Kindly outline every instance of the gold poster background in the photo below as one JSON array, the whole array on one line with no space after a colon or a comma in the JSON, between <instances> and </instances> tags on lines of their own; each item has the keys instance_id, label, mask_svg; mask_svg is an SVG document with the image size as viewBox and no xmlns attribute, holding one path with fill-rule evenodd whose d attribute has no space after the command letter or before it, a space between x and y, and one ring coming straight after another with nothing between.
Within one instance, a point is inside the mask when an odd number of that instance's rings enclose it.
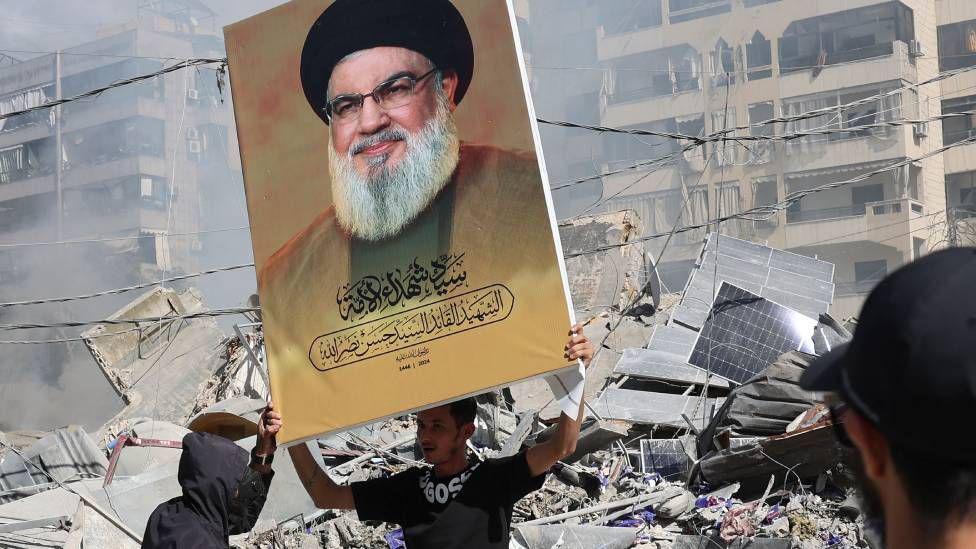
<instances>
[{"instance_id":1,"label":"gold poster background","mask_svg":"<svg viewBox=\"0 0 976 549\"><path fill-rule=\"evenodd\" d=\"M299 74L300 53L310 25L332 1L328 0L296 0L225 28L231 82L242 162L273 396L286 424L278 439L285 444L566 367L561 355L570 322L543 182L535 160L536 153L506 0L455 0L474 42L475 61L472 85L455 113L462 141L524 151L531 161L531 171L512 175L507 164L488 164L479 187L459 185L455 194L449 253L463 256L464 287L443 296L410 299L392 308L348 320L341 319L336 299L339 288L367 274L381 275L399 269L404 272L414 259L429 270L435 255L411 248L383 247L380 265L366 271L350 267L350 246L321 221L331 202L327 160L328 128L312 111L303 95ZM431 307L440 300L461 300L461 294L500 287L494 296L512 295L510 310L470 329L324 371L313 366L309 351L318 337L360 326L370 328L395 315ZM296 238L304 241L297 260L268 262L275 251L293 249Z\"/></svg>"}]
</instances>

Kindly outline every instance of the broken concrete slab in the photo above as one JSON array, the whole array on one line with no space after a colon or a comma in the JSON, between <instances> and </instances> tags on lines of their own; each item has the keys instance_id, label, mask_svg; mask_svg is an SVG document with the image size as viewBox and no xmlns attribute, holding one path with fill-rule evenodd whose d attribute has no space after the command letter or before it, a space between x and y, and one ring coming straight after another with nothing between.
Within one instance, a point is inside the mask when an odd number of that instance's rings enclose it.
<instances>
[{"instance_id":1,"label":"broken concrete slab","mask_svg":"<svg viewBox=\"0 0 976 549\"><path fill-rule=\"evenodd\" d=\"M682 428L688 426L681 414L687 415L693 422L698 423L707 416L712 407L719 408L724 404L725 398L708 398L702 399L696 396L688 396L649 392L611 387L606 389L593 406L596 412L605 418L617 419L637 423L660 425Z\"/></svg>"},{"instance_id":2,"label":"broken concrete slab","mask_svg":"<svg viewBox=\"0 0 976 549\"><path fill-rule=\"evenodd\" d=\"M141 326L140 330L125 332L133 327L127 324L100 324L81 334L94 360L127 403L126 407L114 420L144 416L182 424L194 410L195 400L200 388L218 370L226 365L225 336L213 318L172 319ZM192 288L180 293L171 289L155 288L110 316L109 320L176 317L205 310L202 297ZM119 334L112 337L92 337L112 333Z\"/></svg>"},{"instance_id":3,"label":"broken concrete slab","mask_svg":"<svg viewBox=\"0 0 976 549\"><path fill-rule=\"evenodd\" d=\"M608 549L626 549L633 546L636 540L637 530L632 528L603 527L589 526L560 525L517 526L514 530L511 542L513 548L524 549L551 549L555 547L562 549L591 549L596 547Z\"/></svg>"},{"instance_id":4,"label":"broken concrete slab","mask_svg":"<svg viewBox=\"0 0 976 549\"><path fill-rule=\"evenodd\" d=\"M671 549L791 549L791 538L741 538L727 544L717 536L711 537L700 535L677 535Z\"/></svg>"},{"instance_id":5,"label":"broken concrete slab","mask_svg":"<svg viewBox=\"0 0 976 549\"><path fill-rule=\"evenodd\" d=\"M106 457L87 433L78 425L58 430L38 440L21 452L22 456L12 451L7 451L0 459L0 492L8 492L18 489L47 484L53 481L41 469L60 481L82 478L99 477L105 475L108 464ZM24 459L30 460L33 466L24 463Z\"/></svg>"},{"instance_id":6,"label":"broken concrete slab","mask_svg":"<svg viewBox=\"0 0 976 549\"><path fill-rule=\"evenodd\" d=\"M584 419L576 446L576 450L569 456L562 461L566 463L573 463L580 460L584 456L594 451L608 447L615 441L626 437L632 424L625 421L588 417ZM532 446L548 439L555 431L556 427L553 425L535 435L526 445Z\"/></svg>"},{"instance_id":7,"label":"broken concrete slab","mask_svg":"<svg viewBox=\"0 0 976 549\"><path fill-rule=\"evenodd\" d=\"M651 349L625 349L621 358L613 370L614 375L626 375L643 379L647 379L660 381L702 385L708 377L710 386L724 388L731 386L728 381L713 375L709 378L704 370L687 363L686 357Z\"/></svg>"},{"instance_id":8,"label":"broken concrete slab","mask_svg":"<svg viewBox=\"0 0 976 549\"><path fill-rule=\"evenodd\" d=\"M739 480L747 491L765 485L771 473L776 475L776 482L782 483L788 474L792 480L815 477L846 458L846 451L837 441L830 424L826 422L789 433L760 440L758 444L714 452L700 460L700 472L703 479L712 484L722 484Z\"/></svg>"}]
</instances>

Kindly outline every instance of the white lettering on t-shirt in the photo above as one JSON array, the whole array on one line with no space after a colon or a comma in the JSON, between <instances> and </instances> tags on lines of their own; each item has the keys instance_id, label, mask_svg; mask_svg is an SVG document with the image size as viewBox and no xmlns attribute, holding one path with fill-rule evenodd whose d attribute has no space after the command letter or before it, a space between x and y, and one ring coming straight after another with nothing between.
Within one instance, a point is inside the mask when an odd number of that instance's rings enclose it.
<instances>
[{"instance_id":1,"label":"white lettering on t-shirt","mask_svg":"<svg viewBox=\"0 0 976 549\"><path fill-rule=\"evenodd\" d=\"M434 478L432 469L428 469L419 477L419 486L428 502L435 503L444 504L453 499L460 493L465 483L472 475L475 470L480 466L480 462L473 465L468 469L462 473L454 477L447 483L439 482Z\"/></svg>"}]
</instances>

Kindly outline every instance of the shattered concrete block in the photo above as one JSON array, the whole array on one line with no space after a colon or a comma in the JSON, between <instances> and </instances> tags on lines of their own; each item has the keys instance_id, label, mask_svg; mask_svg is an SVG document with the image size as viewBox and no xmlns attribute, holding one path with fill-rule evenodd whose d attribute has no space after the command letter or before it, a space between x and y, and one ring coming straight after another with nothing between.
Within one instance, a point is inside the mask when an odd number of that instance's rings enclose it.
<instances>
[{"instance_id":1,"label":"shattered concrete block","mask_svg":"<svg viewBox=\"0 0 976 549\"><path fill-rule=\"evenodd\" d=\"M626 549L632 547L636 540L637 529L627 528L588 526L569 526L561 524L553 525L532 525L516 527L512 539L512 546L521 549L550 549L554 547L561 549L591 549L595 547L610 549Z\"/></svg>"}]
</instances>

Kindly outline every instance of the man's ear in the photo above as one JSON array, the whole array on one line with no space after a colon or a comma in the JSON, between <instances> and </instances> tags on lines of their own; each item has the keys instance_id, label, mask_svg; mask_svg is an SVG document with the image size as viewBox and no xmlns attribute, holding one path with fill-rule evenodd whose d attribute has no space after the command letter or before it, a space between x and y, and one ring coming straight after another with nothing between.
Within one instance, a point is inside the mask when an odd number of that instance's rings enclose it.
<instances>
[{"instance_id":1,"label":"man's ear","mask_svg":"<svg viewBox=\"0 0 976 549\"><path fill-rule=\"evenodd\" d=\"M893 469L888 442L880 431L860 414L854 410L849 410L844 421L844 426L850 439L859 452L863 465L865 474L874 482L882 481L893 473Z\"/></svg>"},{"instance_id":2,"label":"man's ear","mask_svg":"<svg viewBox=\"0 0 976 549\"><path fill-rule=\"evenodd\" d=\"M460 430L460 433L464 440L467 440L472 437L474 433L476 428L474 422L470 422L463 425Z\"/></svg>"},{"instance_id":3,"label":"man's ear","mask_svg":"<svg viewBox=\"0 0 976 549\"><path fill-rule=\"evenodd\" d=\"M457 104L456 95L459 83L459 78L456 71L452 70L447 70L442 73L441 85L449 101L449 107L452 113L456 108Z\"/></svg>"}]
</instances>

